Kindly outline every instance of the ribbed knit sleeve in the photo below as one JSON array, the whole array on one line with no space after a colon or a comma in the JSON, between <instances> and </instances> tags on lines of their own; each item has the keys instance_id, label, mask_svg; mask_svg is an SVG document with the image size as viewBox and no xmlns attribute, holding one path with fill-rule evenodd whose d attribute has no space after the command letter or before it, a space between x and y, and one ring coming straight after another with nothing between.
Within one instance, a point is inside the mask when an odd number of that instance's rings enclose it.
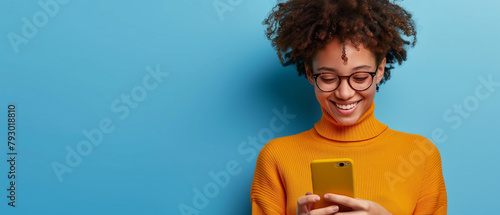
<instances>
[{"instance_id":1,"label":"ribbed knit sleeve","mask_svg":"<svg viewBox=\"0 0 500 215\"><path fill-rule=\"evenodd\" d=\"M252 211L252 215L264 215L285 214L286 206L286 197L285 192L280 175L279 170L274 159L275 155L271 148L272 141L263 147L259 154L256 165L251 191Z\"/></svg>"},{"instance_id":2,"label":"ribbed knit sleeve","mask_svg":"<svg viewBox=\"0 0 500 215\"><path fill-rule=\"evenodd\" d=\"M425 149L429 156L425 163L424 174L422 178L422 185L421 185L419 198L413 214L416 215L432 214L435 215L447 215L447 196L446 191L445 184L442 172L441 156L437 148L428 140L422 144L424 145Z\"/></svg>"}]
</instances>

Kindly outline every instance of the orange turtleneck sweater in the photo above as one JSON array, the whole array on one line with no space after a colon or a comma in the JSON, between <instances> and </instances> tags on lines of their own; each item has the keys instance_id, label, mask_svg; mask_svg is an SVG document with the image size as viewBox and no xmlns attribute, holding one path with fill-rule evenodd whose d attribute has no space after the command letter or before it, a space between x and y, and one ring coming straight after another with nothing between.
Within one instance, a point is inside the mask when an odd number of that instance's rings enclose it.
<instances>
[{"instance_id":1,"label":"orange turtleneck sweater","mask_svg":"<svg viewBox=\"0 0 500 215\"><path fill-rule=\"evenodd\" d=\"M447 214L447 198L445 185L442 173L440 153L434 144L422 136L400 132L391 129L377 120L374 115L374 102L370 107L354 125L346 126L339 124L323 109L323 116L310 130L294 135L275 139L267 143L260 152L257 161L251 192L252 214L257 215L265 214L270 215L279 214L296 215L297 199L309 192L313 193L312 186L310 168L311 161L317 159L340 158L350 158L354 161L355 197L376 202L394 215L419 214Z\"/></svg>"}]
</instances>

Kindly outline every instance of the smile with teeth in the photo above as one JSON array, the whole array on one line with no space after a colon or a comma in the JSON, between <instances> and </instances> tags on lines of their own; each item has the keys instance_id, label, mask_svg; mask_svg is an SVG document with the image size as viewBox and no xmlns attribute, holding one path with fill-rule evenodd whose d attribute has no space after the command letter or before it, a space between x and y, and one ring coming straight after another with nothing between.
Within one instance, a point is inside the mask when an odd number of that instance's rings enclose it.
<instances>
[{"instance_id":1,"label":"smile with teeth","mask_svg":"<svg viewBox=\"0 0 500 215\"><path fill-rule=\"evenodd\" d=\"M351 104L347 105L343 105L335 103L337 107L344 110L348 110L354 108L359 102L358 100L358 102Z\"/></svg>"}]
</instances>

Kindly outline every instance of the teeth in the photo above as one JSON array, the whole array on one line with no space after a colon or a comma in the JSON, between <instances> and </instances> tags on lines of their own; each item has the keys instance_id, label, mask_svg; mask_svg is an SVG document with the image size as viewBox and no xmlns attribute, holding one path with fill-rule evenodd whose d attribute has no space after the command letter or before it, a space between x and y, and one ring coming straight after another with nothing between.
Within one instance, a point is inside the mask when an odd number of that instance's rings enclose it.
<instances>
[{"instance_id":1,"label":"teeth","mask_svg":"<svg viewBox=\"0 0 500 215\"><path fill-rule=\"evenodd\" d=\"M348 110L353 108L354 107L359 103L358 102L348 105L344 105L336 104L337 107L344 110Z\"/></svg>"}]
</instances>

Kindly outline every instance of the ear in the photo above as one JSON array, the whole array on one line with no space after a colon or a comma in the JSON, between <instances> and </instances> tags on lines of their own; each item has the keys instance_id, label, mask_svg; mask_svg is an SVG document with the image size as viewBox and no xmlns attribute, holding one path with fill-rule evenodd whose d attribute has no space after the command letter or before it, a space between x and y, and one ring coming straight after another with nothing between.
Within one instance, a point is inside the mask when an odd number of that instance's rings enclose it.
<instances>
[{"instance_id":1,"label":"ear","mask_svg":"<svg viewBox=\"0 0 500 215\"><path fill-rule=\"evenodd\" d=\"M384 76L386 63L386 58L384 58L378 66L378 70L376 78L376 84L377 84L381 81Z\"/></svg>"},{"instance_id":2,"label":"ear","mask_svg":"<svg viewBox=\"0 0 500 215\"><path fill-rule=\"evenodd\" d=\"M314 85L314 81L312 77L312 73L310 69L310 68L307 63L304 62L305 69L306 71L306 75L309 82L313 85Z\"/></svg>"}]
</instances>

